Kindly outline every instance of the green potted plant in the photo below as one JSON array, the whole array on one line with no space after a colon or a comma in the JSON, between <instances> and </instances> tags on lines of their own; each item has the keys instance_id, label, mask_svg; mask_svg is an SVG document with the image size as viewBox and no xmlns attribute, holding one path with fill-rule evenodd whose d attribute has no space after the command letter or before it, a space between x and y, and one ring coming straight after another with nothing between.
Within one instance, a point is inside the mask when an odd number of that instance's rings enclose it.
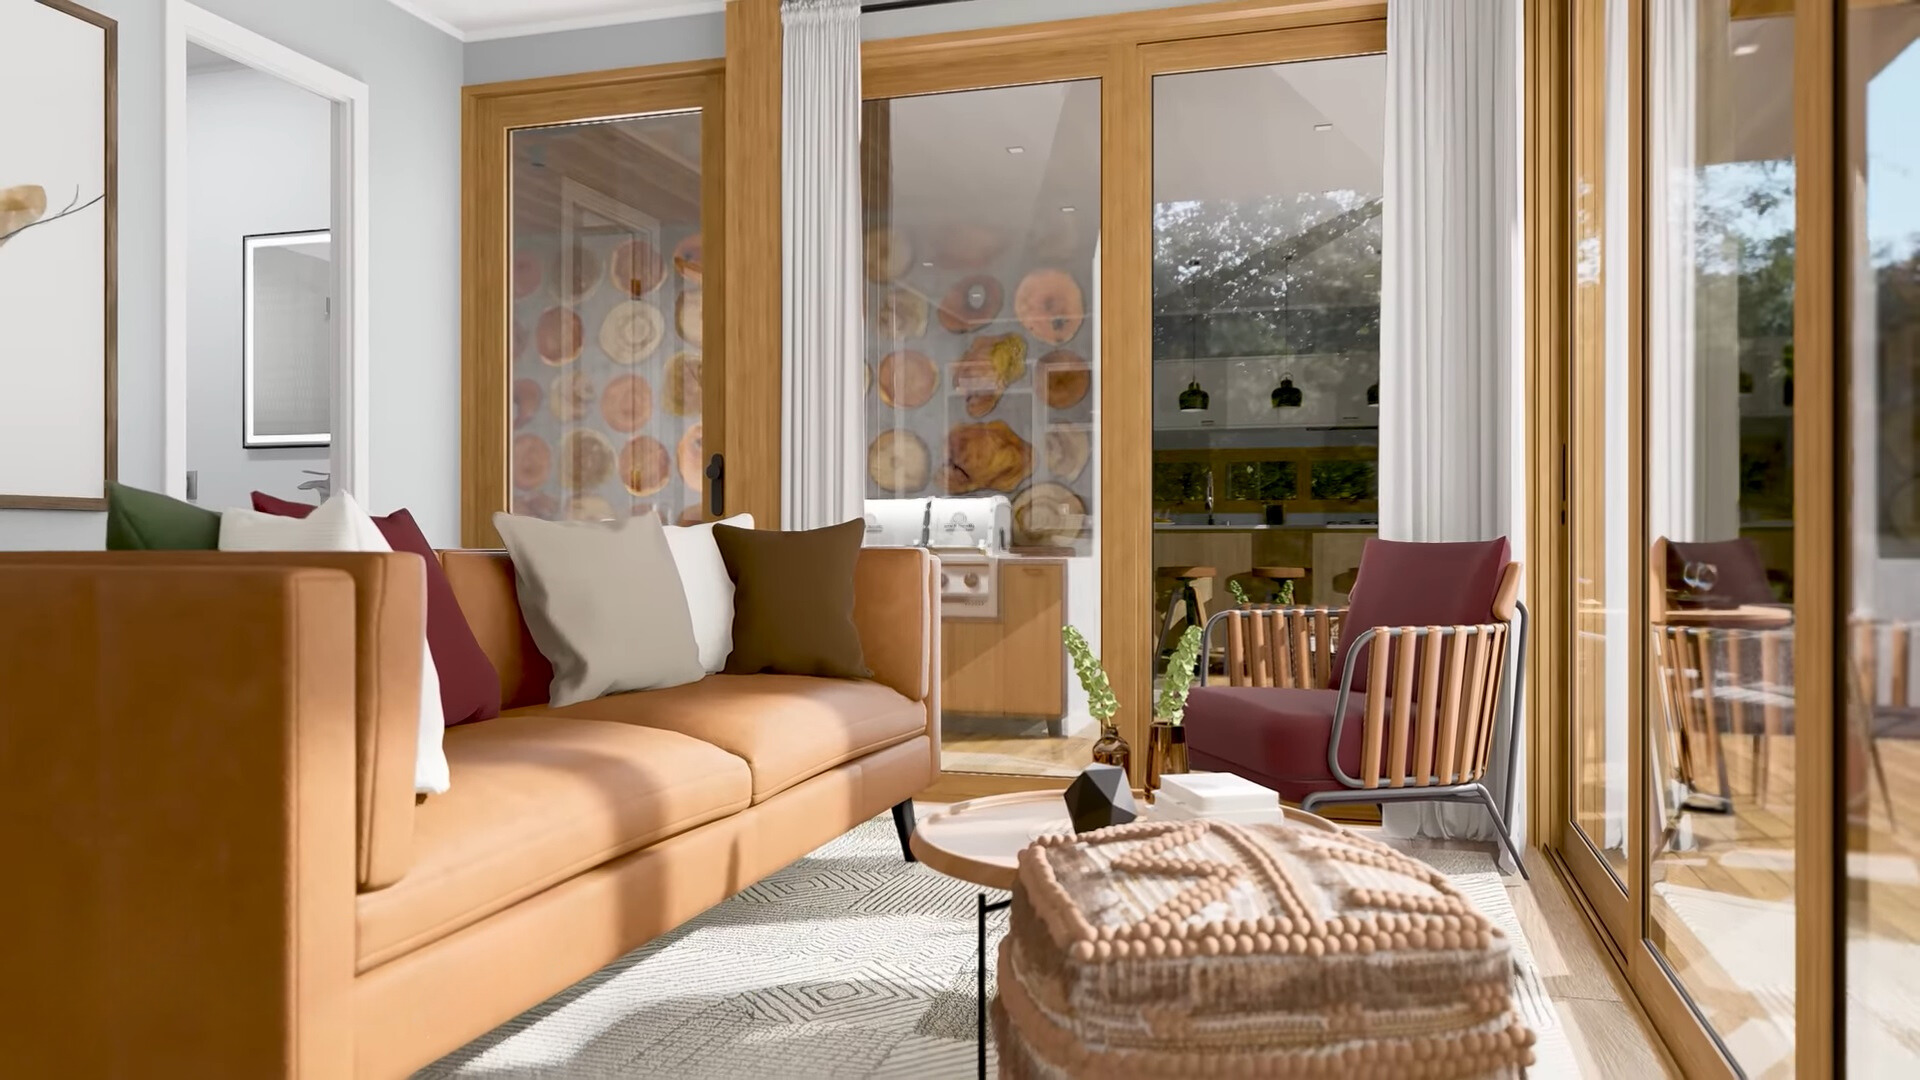
<instances>
[{"instance_id":1,"label":"green potted plant","mask_svg":"<svg viewBox=\"0 0 1920 1080\"><path fill-rule=\"evenodd\" d=\"M1130 746L1118 732L1112 721L1118 710L1118 703L1111 689L1107 675L1083 634L1070 625L1063 627L1063 640L1080 683L1087 695L1089 713L1101 724L1101 735L1092 748L1093 762L1114 765L1130 773Z\"/></svg>"},{"instance_id":2,"label":"green potted plant","mask_svg":"<svg viewBox=\"0 0 1920 1080\"><path fill-rule=\"evenodd\" d=\"M1190 625L1183 633L1171 656L1155 702L1153 719L1149 731L1149 750L1144 785L1150 797L1157 790L1162 774L1188 772L1187 752L1183 720L1187 699L1201 662L1202 628Z\"/></svg>"}]
</instances>

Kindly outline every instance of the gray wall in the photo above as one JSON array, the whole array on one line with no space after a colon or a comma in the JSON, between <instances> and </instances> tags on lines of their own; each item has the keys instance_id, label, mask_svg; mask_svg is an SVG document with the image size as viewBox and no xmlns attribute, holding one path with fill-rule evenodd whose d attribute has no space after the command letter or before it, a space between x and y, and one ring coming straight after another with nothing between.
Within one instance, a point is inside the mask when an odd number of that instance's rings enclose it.
<instances>
[{"instance_id":1,"label":"gray wall","mask_svg":"<svg viewBox=\"0 0 1920 1080\"><path fill-rule=\"evenodd\" d=\"M372 489L366 502L374 513L409 506L432 542L452 544L457 538L459 404L459 88L462 78L462 44L382 0L200 0L202 7L364 81L370 86L371 193ZM128 484L157 489L162 486L162 24L165 6L157 0L90 0L90 6L119 21L119 477ZM104 515L0 510L0 549L97 548L103 543Z\"/></svg>"},{"instance_id":2,"label":"gray wall","mask_svg":"<svg viewBox=\"0 0 1920 1080\"><path fill-rule=\"evenodd\" d=\"M465 49L465 83L476 84L722 57L724 53L724 16L718 12L604 27L468 43Z\"/></svg>"},{"instance_id":3,"label":"gray wall","mask_svg":"<svg viewBox=\"0 0 1920 1080\"><path fill-rule=\"evenodd\" d=\"M242 446L242 238L248 235L326 229L330 210L330 104L323 98L258 71L242 69L191 75L187 87L188 133L187 468L199 474L198 503L214 509L248 505L249 492L259 489L284 498L311 501L296 485L310 479L302 469L328 470L328 450L323 447L247 449Z\"/></svg>"},{"instance_id":4,"label":"gray wall","mask_svg":"<svg viewBox=\"0 0 1920 1080\"><path fill-rule=\"evenodd\" d=\"M718 12L605 27L469 43L465 50L465 83L474 84L720 57L724 55L724 17ZM968 0L960 3L862 16L862 34L865 39L882 39L1178 6L1210 0Z\"/></svg>"}]
</instances>

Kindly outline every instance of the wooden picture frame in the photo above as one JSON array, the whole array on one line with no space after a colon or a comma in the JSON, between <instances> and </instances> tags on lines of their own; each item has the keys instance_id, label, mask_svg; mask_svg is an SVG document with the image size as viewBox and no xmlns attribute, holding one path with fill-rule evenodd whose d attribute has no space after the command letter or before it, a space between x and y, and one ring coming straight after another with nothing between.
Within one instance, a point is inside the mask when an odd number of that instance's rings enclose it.
<instances>
[{"instance_id":1,"label":"wooden picture frame","mask_svg":"<svg viewBox=\"0 0 1920 1080\"><path fill-rule=\"evenodd\" d=\"M0 119L0 145L9 146L7 169L0 173L0 326L12 342L0 347L0 377L9 399L33 404L0 427L0 509L104 511L107 484L117 477L117 21L69 0L38 0L0 13L0 95L35 105ZM26 175L38 165L50 175ZM99 250L97 274L89 252ZM85 314L98 302L98 320Z\"/></svg>"}]
</instances>

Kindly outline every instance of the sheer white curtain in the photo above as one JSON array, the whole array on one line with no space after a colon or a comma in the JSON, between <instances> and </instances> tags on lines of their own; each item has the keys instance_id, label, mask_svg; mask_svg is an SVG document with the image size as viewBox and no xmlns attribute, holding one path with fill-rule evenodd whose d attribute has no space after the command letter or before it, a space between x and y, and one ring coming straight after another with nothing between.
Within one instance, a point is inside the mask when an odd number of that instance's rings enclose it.
<instances>
[{"instance_id":1,"label":"sheer white curtain","mask_svg":"<svg viewBox=\"0 0 1920 1080\"><path fill-rule=\"evenodd\" d=\"M860 240L860 44L858 0L783 0L783 183L782 528L813 529L861 516L863 511L862 316L862 248Z\"/></svg>"},{"instance_id":2,"label":"sheer white curtain","mask_svg":"<svg viewBox=\"0 0 1920 1080\"><path fill-rule=\"evenodd\" d=\"M1727 66L1730 19L1727 0L1670 0L1650 8L1648 244L1648 456L1660 465L1662 480L1649 488L1648 534L1683 541L1725 540L1738 536L1739 438L1737 283L1731 275L1698 273L1702 258L1736 261L1738 237L1729 229L1716 236L1703 232L1699 202L1708 181L1702 163L1732 160L1726 143L1734 131Z\"/></svg>"},{"instance_id":3,"label":"sheer white curtain","mask_svg":"<svg viewBox=\"0 0 1920 1080\"><path fill-rule=\"evenodd\" d=\"M1395 540L1456 541L1508 536L1523 559L1525 513L1522 320L1521 85L1521 0L1447 0L1441 3L1393 3L1388 8L1380 439L1380 536ZM1405 803L1386 808L1387 828L1394 833L1492 838L1491 823L1481 807ZM1496 746L1487 783L1499 802L1506 792L1505 746ZM1524 784L1514 784L1514 803L1503 810L1517 839L1523 838Z\"/></svg>"}]
</instances>

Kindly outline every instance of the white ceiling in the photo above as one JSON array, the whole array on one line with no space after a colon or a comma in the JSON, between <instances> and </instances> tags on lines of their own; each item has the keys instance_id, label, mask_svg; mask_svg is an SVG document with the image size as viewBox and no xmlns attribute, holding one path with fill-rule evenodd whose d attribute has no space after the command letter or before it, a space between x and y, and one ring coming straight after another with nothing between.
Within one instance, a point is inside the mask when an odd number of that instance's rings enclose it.
<instances>
[{"instance_id":1,"label":"white ceiling","mask_svg":"<svg viewBox=\"0 0 1920 1080\"><path fill-rule=\"evenodd\" d=\"M725 0L390 0L396 5L465 42L595 27L718 11L722 8Z\"/></svg>"},{"instance_id":2,"label":"white ceiling","mask_svg":"<svg viewBox=\"0 0 1920 1080\"><path fill-rule=\"evenodd\" d=\"M1370 55L1165 76L1154 80L1154 198L1157 203L1203 200L1246 201L1332 191L1377 195L1382 187L1385 57ZM893 221L913 227L961 220L1032 231L1059 221L1062 206L1073 205L1082 229L1094 224L1083 216L1099 207L1099 83L1080 80L893 99L888 106Z\"/></svg>"}]
</instances>

